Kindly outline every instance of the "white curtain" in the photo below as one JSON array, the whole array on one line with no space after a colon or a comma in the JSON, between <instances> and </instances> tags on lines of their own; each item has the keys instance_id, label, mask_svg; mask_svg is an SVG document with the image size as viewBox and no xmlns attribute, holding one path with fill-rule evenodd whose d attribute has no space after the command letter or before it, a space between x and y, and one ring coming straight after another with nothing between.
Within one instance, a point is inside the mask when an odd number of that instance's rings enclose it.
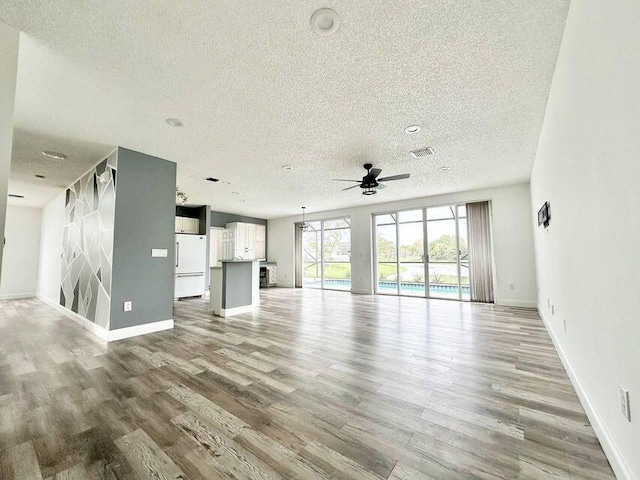
<instances>
[{"instance_id":1,"label":"white curtain","mask_svg":"<svg viewBox=\"0 0 640 480\"><path fill-rule=\"evenodd\" d=\"M471 301L490 303L494 303L493 264L491 243L490 220L490 209L489 202L485 201L466 204L468 227L470 275L470 289Z\"/></svg>"}]
</instances>

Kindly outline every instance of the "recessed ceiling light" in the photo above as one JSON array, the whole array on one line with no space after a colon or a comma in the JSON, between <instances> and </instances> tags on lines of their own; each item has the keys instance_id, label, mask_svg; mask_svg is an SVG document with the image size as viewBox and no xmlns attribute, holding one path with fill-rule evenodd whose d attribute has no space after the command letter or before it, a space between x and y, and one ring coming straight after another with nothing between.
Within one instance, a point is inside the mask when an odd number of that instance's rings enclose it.
<instances>
[{"instance_id":1,"label":"recessed ceiling light","mask_svg":"<svg viewBox=\"0 0 640 480\"><path fill-rule=\"evenodd\" d=\"M338 15L334 10L327 8L323 8L316 11L311 18L311 25L313 30L317 33L324 36L330 35L337 31L340 23L340 19Z\"/></svg>"},{"instance_id":2,"label":"recessed ceiling light","mask_svg":"<svg viewBox=\"0 0 640 480\"><path fill-rule=\"evenodd\" d=\"M281 168L284 170L290 171L294 169L295 168L291 165L283 165Z\"/></svg>"},{"instance_id":3,"label":"recessed ceiling light","mask_svg":"<svg viewBox=\"0 0 640 480\"><path fill-rule=\"evenodd\" d=\"M231 185L233 183L229 181L222 181L223 184L227 185Z\"/></svg>"},{"instance_id":4,"label":"recessed ceiling light","mask_svg":"<svg viewBox=\"0 0 640 480\"><path fill-rule=\"evenodd\" d=\"M39 179L45 179L45 176L43 175L37 174L33 176L36 178Z\"/></svg>"},{"instance_id":5,"label":"recessed ceiling light","mask_svg":"<svg viewBox=\"0 0 640 480\"><path fill-rule=\"evenodd\" d=\"M232 192L232 194L237 195L241 194L238 192L234 192L236 191Z\"/></svg>"},{"instance_id":6,"label":"recessed ceiling light","mask_svg":"<svg viewBox=\"0 0 640 480\"><path fill-rule=\"evenodd\" d=\"M404 130L405 133L408 134L414 134L420 131L421 129L422 128L418 125L408 125Z\"/></svg>"},{"instance_id":7,"label":"recessed ceiling light","mask_svg":"<svg viewBox=\"0 0 640 480\"><path fill-rule=\"evenodd\" d=\"M59 160L63 160L67 158L68 157L64 154L52 151L42 151L42 154L47 157L52 159Z\"/></svg>"},{"instance_id":8,"label":"recessed ceiling light","mask_svg":"<svg viewBox=\"0 0 640 480\"><path fill-rule=\"evenodd\" d=\"M8 197L13 198L23 199L25 197L22 195L12 194L8 194Z\"/></svg>"},{"instance_id":9,"label":"recessed ceiling light","mask_svg":"<svg viewBox=\"0 0 640 480\"><path fill-rule=\"evenodd\" d=\"M214 183L219 181L219 179L211 177L206 178L207 181L213 182L214 182Z\"/></svg>"},{"instance_id":10,"label":"recessed ceiling light","mask_svg":"<svg viewBox=\"0 0 640 480\"><path fill-rule=\"evenodd\" d=\"M446 166L442 166L437 170L441 172L446 172L450 170L451 168L452 167L448 166L444 165Z\"/></svg>"},{"instance_id":11,"label":"recessed ceiling light","mask_svg":"<svg viewBox=\"0 0 640 480\"><path fill-rule=\"evenodd\" d=\"M180 119L174 118L167 118L166 121L168 124L174 127L183 127L184 125L184 121L183 123Z\"/></svg>"}]
</instances>

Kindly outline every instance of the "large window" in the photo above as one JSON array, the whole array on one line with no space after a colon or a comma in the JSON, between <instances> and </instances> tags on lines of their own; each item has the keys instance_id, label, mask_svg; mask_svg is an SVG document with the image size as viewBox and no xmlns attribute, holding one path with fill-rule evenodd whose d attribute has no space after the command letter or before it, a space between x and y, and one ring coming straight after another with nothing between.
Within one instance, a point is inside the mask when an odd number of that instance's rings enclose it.
<instances>
[{"instance_id":1,"label":"large window","mask_svg":"<svg viewBox=\"0 0 640 480\"><path fill-rule=\"evenodd\" d=\"M308 226L307 230L302 233L302 250L303 286L306 287L345 290L351 290L351 262L350 258L351 248L351 227L349 218L340 218L327 220L307 222Z\"/></svg>"},{"instance_id":2,"label":"large window","mask_svg":"<svg viewBox=\"0 0 640 480\"><path fill-rule=\"evenodd\" d=\"M466 210L464 205L448 205L443 206L374 215L376 247L376 292L382 294L423 296L469 300L469 265L468 256Z\"/></svg>"}]
</instances>

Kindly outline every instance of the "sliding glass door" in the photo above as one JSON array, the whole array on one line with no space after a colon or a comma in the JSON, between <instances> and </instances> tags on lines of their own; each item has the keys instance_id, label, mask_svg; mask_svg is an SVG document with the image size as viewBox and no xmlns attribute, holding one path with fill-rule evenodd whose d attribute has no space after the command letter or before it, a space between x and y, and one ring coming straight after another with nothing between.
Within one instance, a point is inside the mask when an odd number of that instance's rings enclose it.
<instances>
[{"instance_id":1,"label":"sliding glass door","mask_svg":"<svg viewBox=\"0 0 640 480\"><path fill-rule=\"evenodd\" d=\"M466 210L464 205L447 205L434 207L374 215L376 247L376 292L382 294L421 296L462 300L469 300L469 268L467 238Z\"/></svg>"},{"instance_id":2,"label":"sliding glass door","mask_svg":"<svg viewBox=\"0 0 640 480\"><path fill-rule=\"evenodd\" d=\"M351 252L350 223L350 218L343 218L339 219L322 221L323 245L322 251L323 287L327 289L351 290L351 269L350 256Z\"/></svg>"},{"instance_id":3,"label":"sliding glass door","mask_svg":"<svg viewBox=\"0 0 640 480\"><path fill-rule=\"evenodd\" d=\"M302 269L303 287L321 288L322 284L321 243L321 222L317 221L307 222L307 229L302 232Z\"/></svg>"},{"instance_id":4,"label":"sliding glass door","mask_svg":"<svg viewBox=\"0 0 640 480\"><path fill-rule=\"evenodd\" d=\"M302 251L303 287L319 288L343 290L351 290L351 240L350 235L351 231L349 218L335 219L307 222L308 227L302 234Z\"/></svg>"},{"instance_id":5,"label":"sliding glass door","mask_svg":"<svg viewBox=\"0 0 640 480\"><path fill-rule=\"evenodd\" d=\"M466 221L466 211L464 205L449 205L445 206L431 207L426 209L428 246L427 250L429 281L429 296L436 298L463 299L469 300L469 272ZM463 257L465 262L463 267Z\"/></svg>"},{"instance_id":6,"label":"sliding glass door","mask_svg":"<svg viewBox=\"0 0 640 480\"><path fill-rule=\"evenodd\" d=\"M398 263L400 278L399 289L399 293L403 295L424 296L425 292L424 231L423 210L414 210L410 211L403 211L398 213Z\"/></svg>"},{"instance_id":7,"label":"sliding glass door","mask_svg":"<svg viewBox=\"0 0 640 480\"><path fill-rule=\"evenodd\" d=\"M376 261L377 292L384 294L399 294L398 272L399 272L397 249L398 240L397 229L397 214L375 215L376 225Z\"/></svg>"}]
</instances>

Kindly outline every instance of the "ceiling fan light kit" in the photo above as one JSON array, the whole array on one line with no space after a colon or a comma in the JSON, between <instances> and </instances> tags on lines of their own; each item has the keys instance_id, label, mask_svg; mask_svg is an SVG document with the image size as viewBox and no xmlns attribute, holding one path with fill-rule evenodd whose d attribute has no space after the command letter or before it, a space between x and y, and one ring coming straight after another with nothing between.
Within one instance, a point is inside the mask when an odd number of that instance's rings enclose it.
<instances>
[{"instance_id":1,"label":"ceiling fan light kit","mask_svg":"<svg viewBox=\"0 0 640 480\"><path fill-rule=\"evenodd\" d=\"M342 191L349 190L358 187L362 188L362 194L367 196L376 194L378 189L386 188L386 185L379 182L397 181L410 178L410 174L408 173L379 178L378 177L382 171L380 168L373 168L373 164L367 163L362 166L367 170L367 174L361 180L339 179L333 179L337 181L356 182L356 185L342 189Z\"/></svg>"}]
</instances>

